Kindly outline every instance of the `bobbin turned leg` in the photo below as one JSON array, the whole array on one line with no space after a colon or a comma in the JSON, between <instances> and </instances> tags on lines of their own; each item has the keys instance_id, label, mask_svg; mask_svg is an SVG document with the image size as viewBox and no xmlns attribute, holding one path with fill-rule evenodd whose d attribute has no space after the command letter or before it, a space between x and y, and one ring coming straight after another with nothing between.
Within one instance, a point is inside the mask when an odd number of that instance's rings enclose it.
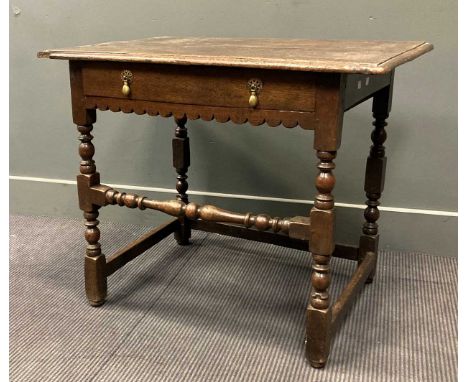
<instances>
[{"instance_id":1,"label":"bobbin turned leg","mask_svg":"<svg viewBox=\"0 0 468 382\"><path fill-rule=\"evenodd\" d=\"M361 262L367 252L373 252L377 257L379 236L377 220L380 214L378 208L380 204L379 200L384 188L386 161L384 143L387 137L385 129L386 123L391 108L392 84L376 93L373 99L373 105L374 129L371 135L372 143L366 166L365 183L364 187L367 199L366 203L367 207L364 212L365 222L362 229L362 236L360 237L359 252ZM375 267L366 282L371 283L375 274Z\"/></svg>"},{"instance_id":2,"label":"bobbin turned leg","mask_svg":"<svg viewBox=\"0 0 468 382\"><path fill-rule=\"evenodd\" d=\"M313 260L311 283L312 287L307 309L306 344L306 355L312 366L318 368L324 367L330 350L331 334L331 315L330 300L328 290L330 283L330 271L329 262L334 249L334 199L331 193L335 184L335 178L332 172L335 166L333 162L337 152L331 151L317 151L317 155L320 161L318 165L319 173L315 182L318 193L315 199L314 206L310 213L312 234L311 232L310 247Z\"/></svg>"},{"instance_id":3,"label":"bobbin turned leg","mask_svg":"<svg viewBox=\"0 0 468 382\"><path fill-rule=\"evenodd\" d=\"M94 146L91 141L93 137L91 134L92 124L78 126L78 130L81 134L79 138L81 142L79 146L79 153L82 160L80 164L80 174L77 178L78 188L80 203L80 207L84 212L85 224L86 228L85 233L85 238L87 242L85 261L85 288L87 297L91 306L99 306L104 303L107 293L107 281L105 272L106 262L105 256L101 252L101 247L99 241L100 235L100 231L98 227L99 221L97 220L99 213L98 211L99 207L91 204L87 200L87 189L93 185L99 184L99 173L96 172L96 167L93 159L94 151Z\"/></svg>"},{"instance_id":4,"label":"bobbin turned leg","mask_svg":"<svg viewBox=\"0 0 468 382\"><path fill-rule=\"evenodd\" d=\"M189 139L187 135L187 129L185 125L188 119L185 116L181 118L174 117L177 126L175 132L175 137L173 140L173 165L178 175L177 180L176 189L178 193L177 195L177 199L182 201L187 204L188 202L188 196L186 193L188 188L187 177L187 172L190 165L190 156ZM191 235L190 223L186 217L180 217L179 220L180 224L180 228L174 232L174 236L180 246L189 244L189 239Z\"/></svg>"}]
</instances>

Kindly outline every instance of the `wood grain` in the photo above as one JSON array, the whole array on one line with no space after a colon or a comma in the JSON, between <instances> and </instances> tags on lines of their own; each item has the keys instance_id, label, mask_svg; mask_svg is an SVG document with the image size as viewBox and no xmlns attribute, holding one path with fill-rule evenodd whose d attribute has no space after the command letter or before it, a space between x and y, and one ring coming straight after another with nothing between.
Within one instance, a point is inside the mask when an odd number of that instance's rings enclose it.
<instances>
[{"instance_id":1,"label":"wood grain","mask_svg":"<svg viewBox=\"0 0 468 382\"><path fill-rule=\"evenodd\" d=\"M277 69L305 71L374 74L383 74L408 61L412 60L433 49L431 44L421 41L378 41L356 40L316 40L294 39L242 38L199 38L154 37L129 41L118 41L60 49L43 50L38 53L38 57L44 58L75 60L135 62L186 65L199 65Z\"/></svg>"}]
</instances>

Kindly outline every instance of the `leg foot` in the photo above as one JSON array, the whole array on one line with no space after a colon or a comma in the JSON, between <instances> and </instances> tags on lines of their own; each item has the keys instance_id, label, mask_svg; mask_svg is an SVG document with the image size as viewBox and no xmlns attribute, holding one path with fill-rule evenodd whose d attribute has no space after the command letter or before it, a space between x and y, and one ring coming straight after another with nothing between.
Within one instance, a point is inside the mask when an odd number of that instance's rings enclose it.
<instances>
[{"instance_id":1,"label":"leg foot","mask_svg":"<svg viewBox=\"0 0 468 382\"><path fill-rule=\"evenodd\" d=\"M306 357L313 368L323 368L326 364L329 355L331 342L331 311L329 308L324 310L316 309L309 305L307 309L306 343Z\"/></svg>"},{"instance_id":2,"label":"leg foot","mask_svg":"<svg viewBox=\"0 0 468 382\"><path fill-rule=\"evenodd\" d=\"M105 301L107 294L107 280L105 274L105 268L106 262L104 254L96 257L91 257L85 256L85 285L86 295L88 299L90 305L95 306L101 306Z\"/></svg>"},{"instance_id":3,"label":"leg foot","mask_svg":"<svg viewBox=\"0 0 468 382\"><path fill-rule=\"evenodd\" d=\"M191 231L189 223L186 219L181 219L181 223L179 228L178 230L174 232L174 237L179 245L190 245L191 243L189 239L191 234Z\"/></svg>"},{"instance_id":4,"label":"leg foot","mask_svg":"<svg viewBox=\"0 0 468 382\"><path fill-rule=\"evenodd\" d=\"M313 368L320 369L325 367L326 363L326 361L320 362L318 362L310 361L310 363Z\"/></svg>"},{"instance_id":5,"label":"leg foot","mask_svg":"<svg viewBox=\"0 0 468 382\"><path fill-rule=\"evenodd\" d=\"M379 238L378 234L374 235L362 235L360 239L359 246L359 258L358 265L360 265L365 257L367 252L373 252L377 258ZM376 272L376 265L374 265L373 269L369 275L365 283L370 284L372 283Z\"/></svg>"}]
</instances>

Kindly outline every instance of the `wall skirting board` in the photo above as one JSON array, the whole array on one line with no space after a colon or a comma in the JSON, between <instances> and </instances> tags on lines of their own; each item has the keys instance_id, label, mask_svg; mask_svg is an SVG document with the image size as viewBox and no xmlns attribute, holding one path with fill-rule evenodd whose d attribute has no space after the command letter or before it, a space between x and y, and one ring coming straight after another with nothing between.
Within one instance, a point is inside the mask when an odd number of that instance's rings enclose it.
<instances>
[{"instance_id":1,"label":"wall skirting board","mask_svg":"<svg viewBox=\"0 0 468 382\"><path fill-rule=\"evenodd\" d=\"M380 219L381 233L381 249L414 251L439 256L457 256L457 230L458 212L382 206ZM81 218L77 200L76 182L72 180L53 179L21 176L10 176L10 210L11 214L57 216L76 218ZM190 191L189 196L192 201L202 203L215 204L221 207L240 212L263 212L279 216L306 215L312 202L308 200L289 199L260 196L218 193L199 191ZM364 205L343 203L337 202L337 241L343 243L357 243ZM100 209L102 222L107 219L124 223L151 226L158 224L168 219L166 215L150 210L141 211L112 206ZM175 191L170 189L128 185L109 184L120 190L136 193L157 199L170 199L170 194L174 195ZM32 194L41 195L41 203L29 196ZM414 234L414 227L418 227L418 235Z\"/></svg>"}]
</instances>

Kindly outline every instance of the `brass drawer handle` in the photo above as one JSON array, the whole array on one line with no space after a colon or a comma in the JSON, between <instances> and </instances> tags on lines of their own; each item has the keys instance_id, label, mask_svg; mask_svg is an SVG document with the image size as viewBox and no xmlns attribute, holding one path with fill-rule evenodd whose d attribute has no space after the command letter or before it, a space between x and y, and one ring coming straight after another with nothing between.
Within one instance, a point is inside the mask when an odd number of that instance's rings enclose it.
<instances>
[{"instance_id":1,"label":"brass drawer handle","mask_svg":"<svg viewBox=\"0 0 468 382\"><path fill-rule=\"evenodd\" d=\"M263 85L262 81L259 79L253 78L255 79L250 79L247 83L247 87L250 91L249 104L250 107L255 108L258 104L258 95L262 89Z\"/></svg>"},{"instance_id":2,"label":"brass drawer handle","mask_svg":"<svg viewBox=\"0 0 468 382\"><path fill-rule=\"evenodd\" d=\"M133 75L131 71L127 70L125 70L121 72L121 79L123 82L122 90L121 90L123 95L127 97L130 93L131 92L130 85L133 79Z\"/></svg>"}]
</instances>

